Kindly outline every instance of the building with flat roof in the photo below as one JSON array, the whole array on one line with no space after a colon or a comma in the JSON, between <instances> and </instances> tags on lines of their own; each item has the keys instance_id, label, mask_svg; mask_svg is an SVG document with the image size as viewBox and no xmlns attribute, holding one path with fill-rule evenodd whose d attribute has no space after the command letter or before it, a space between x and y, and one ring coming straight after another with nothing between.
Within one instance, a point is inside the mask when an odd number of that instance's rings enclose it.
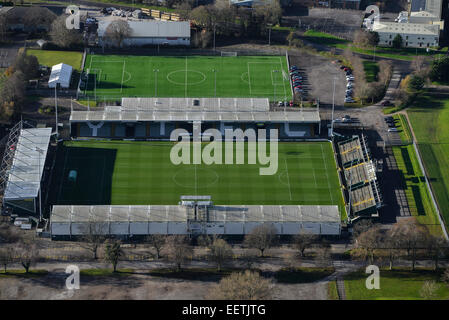
<instances>
[{"instance_id":1,"label":"building with flat roof","mask_svg":"<svg viewBox=\"0 0 449 320\"><path fill-rule=\"evenodd\" d=\"M293 235L303 233L319 235L340 235L341 227L341 221L338 206L304 206L292 205L282 206L258 205L240 206L236 205L222 206L216 206L209 203L203 205L201 201L188 205L130 205L126 206L112 205L82 206L73 206L57 205L53 206L50 224L52 238L69 238L83 235L89 229L89 225L97 225L90 230L106 235L111 235L123 237L142 236L153 234L160 234L167 235L180 234L185 235L190 234L197 235L201 234L216 235L244 235L249 233L256 227L263 224L272 224L279 235Z\"/></svg>"},{"instance_id":2,"label":"building with flat roof","mask_svg":"<svg viewBox=\"0 0 449 320\"><path fill-rule=\"evenodd\" d=\"M253 98L123 98L121 106L107 106L103 110L81 111L72 111L70 118L72 137L77 138L89 137L104 138L159 139L169 139L172 131L179 128L185 129L192 134L194 126L201 125L202 132L208 129L215 128L224 134L226 129L255 129L268 129L278 129L279 138L283 139L296 138L311 138L320 133L320 117L318 109L291 111L270 111L268 99L264 98L257 99Z\"/></svg>"},{"instance_id":3,"label":"building with flat roof","mask_svg":"<svg viewBox=\"0 0 449 320\"><path fill-rule=\"evenodd\" d=\"M190 38L191 34L189 21L167 21L148 19L141 20L123 20L127 21L131 29L131 35L123 40L123 46L165 45L190 45ZM100 45L109 46L113 46L114 44L111 40L105 37L105 33L111 22L123 18L116 17L112 17L109 19L103 19L98 21L98 36Z\"/></svg>"}]
</instances>

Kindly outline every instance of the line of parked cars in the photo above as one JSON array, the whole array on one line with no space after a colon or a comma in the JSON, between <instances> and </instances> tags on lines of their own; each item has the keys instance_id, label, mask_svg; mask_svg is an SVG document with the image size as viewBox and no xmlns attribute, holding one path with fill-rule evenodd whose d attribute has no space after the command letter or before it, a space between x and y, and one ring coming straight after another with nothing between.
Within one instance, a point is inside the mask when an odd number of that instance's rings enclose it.
<instances>
[{"instance_id":1,"label":"line of parked cars","mask_svg":"<svg viewBox=\"0 0 449 320\"><path fill-rule=\"evenodd\" d=\"M356 101L353 99L354 81L355 79L353 75L352 76L352 71L349 67L343 66L339 67L346 73L346 77L347 83L346 90L345 103L353 103Z\"/></svg>"},{"instance_id":2,"label":"line of parked cars","mask_svg":"<svg viewBox=\"0 0 449 320\"><path fill-rule=\"evenodd\" d=\"M397 130L395 123L396 122L394 118L390 116L386 117L385 118L385 122L387 123L388 127L389 127L388 132L398 132L398 128Z\"/></svg>"},{"instance_id":3,"label":"line of parked cars","mask_svg":"<svg viewBox=\"0 0 449 320\"><path fill-rule=\"evenodd\" d=\"M292 65L289 69L289 74L291 78L292 82L293 89L295 94L297 93L302 94L303 92L303 78L300 73L299 69L296 65Z\"/></svg>"}]
</instances>

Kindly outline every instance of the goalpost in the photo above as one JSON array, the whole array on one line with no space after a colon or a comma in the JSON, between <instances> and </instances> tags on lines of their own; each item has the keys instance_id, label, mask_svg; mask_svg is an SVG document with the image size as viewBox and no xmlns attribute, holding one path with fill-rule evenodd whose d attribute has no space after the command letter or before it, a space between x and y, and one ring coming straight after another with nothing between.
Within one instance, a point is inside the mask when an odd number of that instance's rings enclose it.
<instances>
[{"instance_id":1,"label":"goalpost","mask_svg":"<svg viewBox=\"0 0 449 320\"><path fill-rule=\"evenodd\" d=\"M221 51L221 56L224 57L235 57L237 56L237 52L225 51Z\"/></svg>"}]
</instances>

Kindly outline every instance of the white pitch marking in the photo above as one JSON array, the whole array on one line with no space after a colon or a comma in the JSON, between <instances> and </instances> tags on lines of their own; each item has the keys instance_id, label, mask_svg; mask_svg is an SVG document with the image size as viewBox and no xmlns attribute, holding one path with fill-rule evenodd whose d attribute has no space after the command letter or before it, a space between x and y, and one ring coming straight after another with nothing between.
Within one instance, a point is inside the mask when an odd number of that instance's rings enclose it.
<instances>
[{"instance_id":1,"label":"white pitch marking","mask_svg":"<svg viewBox=\"0 0 449 320\"><path fill-rule=\"evenodd\" d=\"M292 200L291 188L289 176L288 166L286 158L284 158L285 165L286 167L287 177L289 192L290 200Z\"/></svg>"}]
</instances>

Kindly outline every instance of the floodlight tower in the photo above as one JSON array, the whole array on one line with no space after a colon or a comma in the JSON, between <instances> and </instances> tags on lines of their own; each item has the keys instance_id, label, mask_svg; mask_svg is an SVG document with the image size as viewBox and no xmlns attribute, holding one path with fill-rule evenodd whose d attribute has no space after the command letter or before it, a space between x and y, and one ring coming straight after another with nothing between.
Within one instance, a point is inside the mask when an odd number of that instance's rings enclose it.
<instances>
[{"instance_id":1,"label":"floodlight tower","mask_svg":"<svg viewBox=\"0 0 449 320\"><path fill-rule=\"evenodd\" d=\"M38 168L39 190L38 188L39 196L39 221L42 221L42 212L41 195L41 163L40 165L41 158L41 154L45 153L43 152L45 151L39 148L40 147L35 147L35 149L38 153Z\"/></svg>"}]
</instances>

